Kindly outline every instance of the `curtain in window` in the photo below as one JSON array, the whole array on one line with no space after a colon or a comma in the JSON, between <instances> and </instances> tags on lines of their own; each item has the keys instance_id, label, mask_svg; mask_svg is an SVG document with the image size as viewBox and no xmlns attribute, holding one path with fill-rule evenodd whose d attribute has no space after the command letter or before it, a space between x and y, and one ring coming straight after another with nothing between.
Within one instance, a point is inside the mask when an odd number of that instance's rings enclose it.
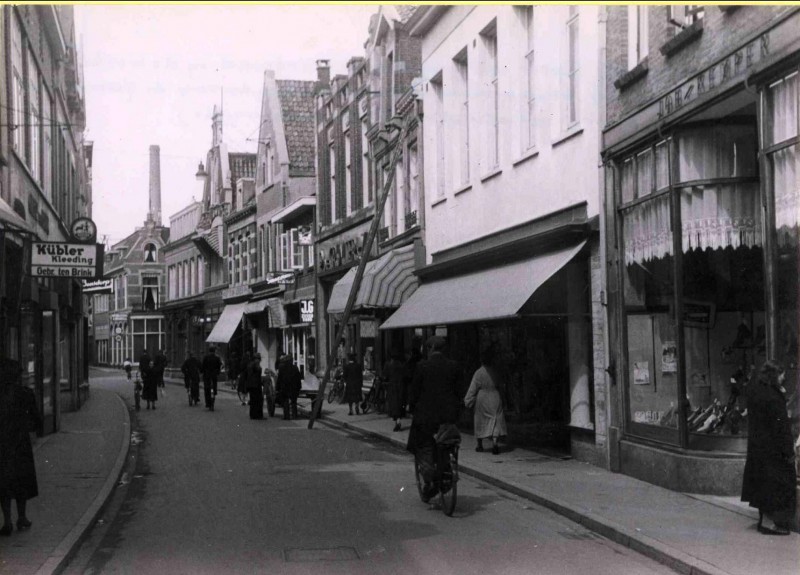
<instances>
[{"instance_id":1,"label":"curtain in window","mask_svg":"<svg viewBox=\"0 0 800 575\"><path fill-rule=\"evenodd\" d=\"M758 207L758 183L741 183L732 185L706 186L699 186L683 189L681 193L682 249L685 253L691 250L717 249L761 246L763 239Z\"/></svg>"},{"instance_id":2,"label":"curtain in window","mask_svg":"<svg viewBox=\"0 0 800 575\"><path fill-rule=\"evenodd\" d=\"M666 194L647 202L636 205L624 211L623 216L623 229L625 264L629 265L635 262L642 263L657 258L662 258L672 254L672 235L670 223L670 194Z\"/></svg>"},{"instance_id":3,"label":"curtain in window","mask_svg":"<svg viewBox=\"0 0 800 575\"><path fill-rule=\"evenodd\" d=\"M800 96L798 92L799 74L795 73L770 87L768 94L768 101L771 114L767 136L768 144L776 144L798 135L798 100Z\"/></svg>"},{"instance_id":4,"label":"curtain in window","mask_svg":"<svg viewBox=\"0 0 800 575\"><path fill-rule=\"evenodd\" d=\"M795 244L798 236L798 227L800 227L800 172L797 168L798 159L798 146L794 145L775 152L772 156L775 197L775 220L778 245L782 246Z\"/></svg>"}]
</instances>

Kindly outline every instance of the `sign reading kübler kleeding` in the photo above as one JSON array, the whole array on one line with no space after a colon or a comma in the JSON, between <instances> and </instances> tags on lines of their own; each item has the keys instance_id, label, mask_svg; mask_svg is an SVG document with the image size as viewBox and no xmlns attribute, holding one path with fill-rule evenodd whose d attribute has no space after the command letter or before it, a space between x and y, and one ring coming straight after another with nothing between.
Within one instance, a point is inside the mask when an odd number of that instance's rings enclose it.
<instances>
[{"instance_id":1,"label":"sign reading k\u00fcbler kleeding","mask_svg":"<svg viewBox=\"0 0 800 575\"><path fill-rule=\"evenodd\" d=\"M40 242L33 242L31 252L31 275L38 277L65 277L90 279L103 277L102 265L104 248L103 244L83 244Z\"/></svg>"}]
</instances>

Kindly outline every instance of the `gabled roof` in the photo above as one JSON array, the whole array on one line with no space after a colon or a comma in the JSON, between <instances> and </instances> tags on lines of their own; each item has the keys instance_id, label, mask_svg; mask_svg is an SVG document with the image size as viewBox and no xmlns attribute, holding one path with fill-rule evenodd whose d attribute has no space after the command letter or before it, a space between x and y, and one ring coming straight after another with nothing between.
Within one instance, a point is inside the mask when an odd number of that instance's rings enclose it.
<instances>
[{"instance_id":1,"label":"gabled roof","mask_svg":"<svg viewBox=\"0 0 800 575\"><path fill-rule=\"evenodd\" d=\"M290 175L315 175L315 135L314 90L317 82L312 81L290 80L276 80L281 116L283 123L289 160L289 169Z\"/></svg>"}]
</instances>

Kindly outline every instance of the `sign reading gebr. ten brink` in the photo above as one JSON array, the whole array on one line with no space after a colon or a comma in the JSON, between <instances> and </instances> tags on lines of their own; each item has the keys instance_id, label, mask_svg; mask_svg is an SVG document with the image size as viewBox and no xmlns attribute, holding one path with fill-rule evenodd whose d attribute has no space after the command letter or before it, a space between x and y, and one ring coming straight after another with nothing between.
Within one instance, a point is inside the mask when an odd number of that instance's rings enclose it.
<instances>
[{"instance_id":1,"label":"sign reading gebr. ten brink","mask_svg":"<svg viewBox=\"0 0 800 575\"><path fill-rule=\"evenodd\" d=\"M36 277L96 279L103 277L103 260L104 246L100 244L87 244L40 242L33 242L31 252L31 275Z\"/></svg>"}]
</instances>

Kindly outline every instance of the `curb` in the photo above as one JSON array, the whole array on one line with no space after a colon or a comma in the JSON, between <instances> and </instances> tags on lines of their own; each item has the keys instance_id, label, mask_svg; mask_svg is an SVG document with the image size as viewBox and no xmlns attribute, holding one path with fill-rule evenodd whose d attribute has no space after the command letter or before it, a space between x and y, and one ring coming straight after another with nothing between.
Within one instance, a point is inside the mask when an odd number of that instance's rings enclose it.
<instances>
[{"instance_id":1,"label":"curb","mask_svg":"<svg viewBox=\"0 0 800 575\"><path fill-rule=\"evenodd\" d=\"M113 467L101 489L90 506L76 524L51 554L42 566L37 570L36 575L53 575L59 573L65 566L88 534L90 528L95 522L117 484L128 455L130 443L131 427L130 416L127 406L122 398L118 395L114 394L122 405L124 414L124 425L127 430L123 437L123 443Z\"/></svg>"},{"instance_id":2,"label":"curb","mask_svg":"<svg viewBox=\"0 0 800 575\"><path fill-rule=\"evenodd\" d=\"M572 505L549 496L545 497L530 490L522 488L460 463L459 468L464 473L551 510L614 542L652 559L680 573L687 575L729 575L728 573L702 560L687 554L655 539L605 518L583 510ZM316 420L329 427L338 428L356 432L363 436L381 440L394 446L404 448L405 442L340 421L325 417L324 412Z\"/></svg>"}]
</instances>

